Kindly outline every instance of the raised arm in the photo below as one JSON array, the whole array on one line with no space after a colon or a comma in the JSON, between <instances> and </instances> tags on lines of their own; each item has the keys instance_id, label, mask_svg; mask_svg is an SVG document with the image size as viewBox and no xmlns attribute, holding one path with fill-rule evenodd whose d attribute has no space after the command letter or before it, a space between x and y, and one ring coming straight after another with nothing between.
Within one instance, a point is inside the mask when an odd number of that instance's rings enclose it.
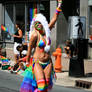
<instances>
[{"instance_id":1,"label":"raised arm","mask_svg":"<svg viewBox=\"0 0 92 92\"><path fill-rule=\"evenodd\" d=\"M53 16L53 17L50 22L49 24L49 28L52 29L54 25L57 20L59 14L62 10L61 11L62 0L56 0L58 1L58 5L56 9L56 11Z\"/></svg>"}]
</instances>

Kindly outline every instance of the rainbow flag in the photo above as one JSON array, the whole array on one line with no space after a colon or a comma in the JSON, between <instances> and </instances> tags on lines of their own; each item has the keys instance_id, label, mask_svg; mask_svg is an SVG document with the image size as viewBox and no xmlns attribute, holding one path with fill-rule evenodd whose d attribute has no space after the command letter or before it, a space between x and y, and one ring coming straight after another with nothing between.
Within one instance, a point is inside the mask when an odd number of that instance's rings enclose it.
<instances>
[{"instance_id":1,"label":"rainbow flag","mask_svg":"<svg viewBox=\"0 0 92 92\"><path fill-rule=\"evenodd\" d=\"M2 63L8 63L9 61L6 57L2 56L0 56L1 58Z\"/></svg>"},{"instance_id":2,"label":"rainbow flag","mask_svg":"<svg viewBox=\"0 0 92 92\"><path fill-rule=\"evenodd\" d=\"M2 23L1 26L1 30L7 32L8 32L8 28L6 28Z\"/></svg>"},{"instance_id":3,"label":"rainbow flag","mask_svg":"<svg viewBox=\"0 0 92 92\"><path fill-rule=\"evenodd\" d=\"M31 4L30 13L30 24L32 20L35 15L36 13L37 15L37 4L33 4L32 6Z\"/></svg>"}]
</instances>

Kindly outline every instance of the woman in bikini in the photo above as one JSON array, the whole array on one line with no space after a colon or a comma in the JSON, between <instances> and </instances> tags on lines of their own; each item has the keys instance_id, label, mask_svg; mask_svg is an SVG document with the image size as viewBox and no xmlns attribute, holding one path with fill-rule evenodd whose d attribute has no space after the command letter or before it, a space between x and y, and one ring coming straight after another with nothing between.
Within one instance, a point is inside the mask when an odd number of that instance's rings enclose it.
<instances>
[{"instance_id":1,"label":"woman in bikini","mask_svg":"<svg viewBox=\"0 0 92 92\"><path fill-rule=\"evenodd\" d=\"M30 29L30 38L28 50L26 62L30 65L29 66L25 71L24 75L24 79L21 85L21 87L20 92L48 92L48 89L51 88L52 88L53 82L52 82L54 71L53 72L53 67L51 58L50 53L50 47L51 43L50 36L50 31L53 27L56 21L61 10L61 8L62 0L58 0L58 6L54 15L50 23L48 24L47 20L46 20L45 16L41 15L43 14L38 14L33 18ZM34 53L31 59L30 58L32 54L31 54L33 47L34 49Z\"/></svg>"}]
</instances>

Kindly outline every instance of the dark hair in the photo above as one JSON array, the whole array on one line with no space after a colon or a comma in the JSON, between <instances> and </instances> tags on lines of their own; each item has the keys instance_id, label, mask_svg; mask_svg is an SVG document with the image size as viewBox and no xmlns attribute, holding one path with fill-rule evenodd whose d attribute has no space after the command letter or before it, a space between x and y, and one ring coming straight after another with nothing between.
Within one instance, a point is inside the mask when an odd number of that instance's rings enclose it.
<instances>
[{"instance_id":1,"label":"dark hair","mask_svg":"<svg viewBox=\"0 0 92 92\"><path fill-rule=\"evenodd\" d=\"M15 48L19 51L21 51L19 49L23 46L21 45L19 45Z\"/></svg>"},{"instance_id":2,"label":"dark hair","mask_svg":"<svg viewBox=\"0 0 92 92\"><path fill-rule=\"evenodd\" d=\"M80 21L80 18L77 20Z\"/></svg>"},{"instance_id":3,"label":"dark hair","mask_svg":"<svg viewBox=\"0 0 92 92\"><path fill-rule=\"evenodd\" d=\"M71 41L70 40L66 40L66 43L71 44Z\"/></svg>"},{"instance_id":4,"label":"dark hair","mask_svg":"<svg viewBox=\"0 0 92 92\"><path fill-rule=\"evenodd\" d=\"M20 30L22 27L22 25L18 23L16 23L17 26Z\"/></svg>"}]
</instances>

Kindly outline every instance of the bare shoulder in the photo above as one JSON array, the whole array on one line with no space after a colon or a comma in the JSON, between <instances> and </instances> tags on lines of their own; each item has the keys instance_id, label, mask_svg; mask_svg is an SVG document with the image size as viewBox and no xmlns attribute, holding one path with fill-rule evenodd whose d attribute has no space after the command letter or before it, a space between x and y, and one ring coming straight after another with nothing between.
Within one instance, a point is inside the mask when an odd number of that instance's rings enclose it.
<instances>
[{"instance_id":1,"label":"bare shoulder","mask_svg":"<svg viewBox=\"0 0 92 92\"><path fill-rule=\"evenodd\" d=\"M38 32L34 31L31 33L31 37L37 38L37 33Z\"/></svg>"},{"instance_id":2,"label":"bare shoulder","mask_svg":"<svg viewBox=\"0 0 92 92\"><path fill-rule=\"evenodd\" d=\"M35 32L34 30L31 34L30 42L31 41L36 41L38 37L36 30Z\"/></svg>"},{"instance_id":3,"label":"bare shoulder","mask_svg":"<svg viewBox=\"0 0 92 92\"><path fill-rule=\"evenodd\" d=\"M18 32L22 32L22 30L20 28Z\"/></svg>"}]
</instances>

